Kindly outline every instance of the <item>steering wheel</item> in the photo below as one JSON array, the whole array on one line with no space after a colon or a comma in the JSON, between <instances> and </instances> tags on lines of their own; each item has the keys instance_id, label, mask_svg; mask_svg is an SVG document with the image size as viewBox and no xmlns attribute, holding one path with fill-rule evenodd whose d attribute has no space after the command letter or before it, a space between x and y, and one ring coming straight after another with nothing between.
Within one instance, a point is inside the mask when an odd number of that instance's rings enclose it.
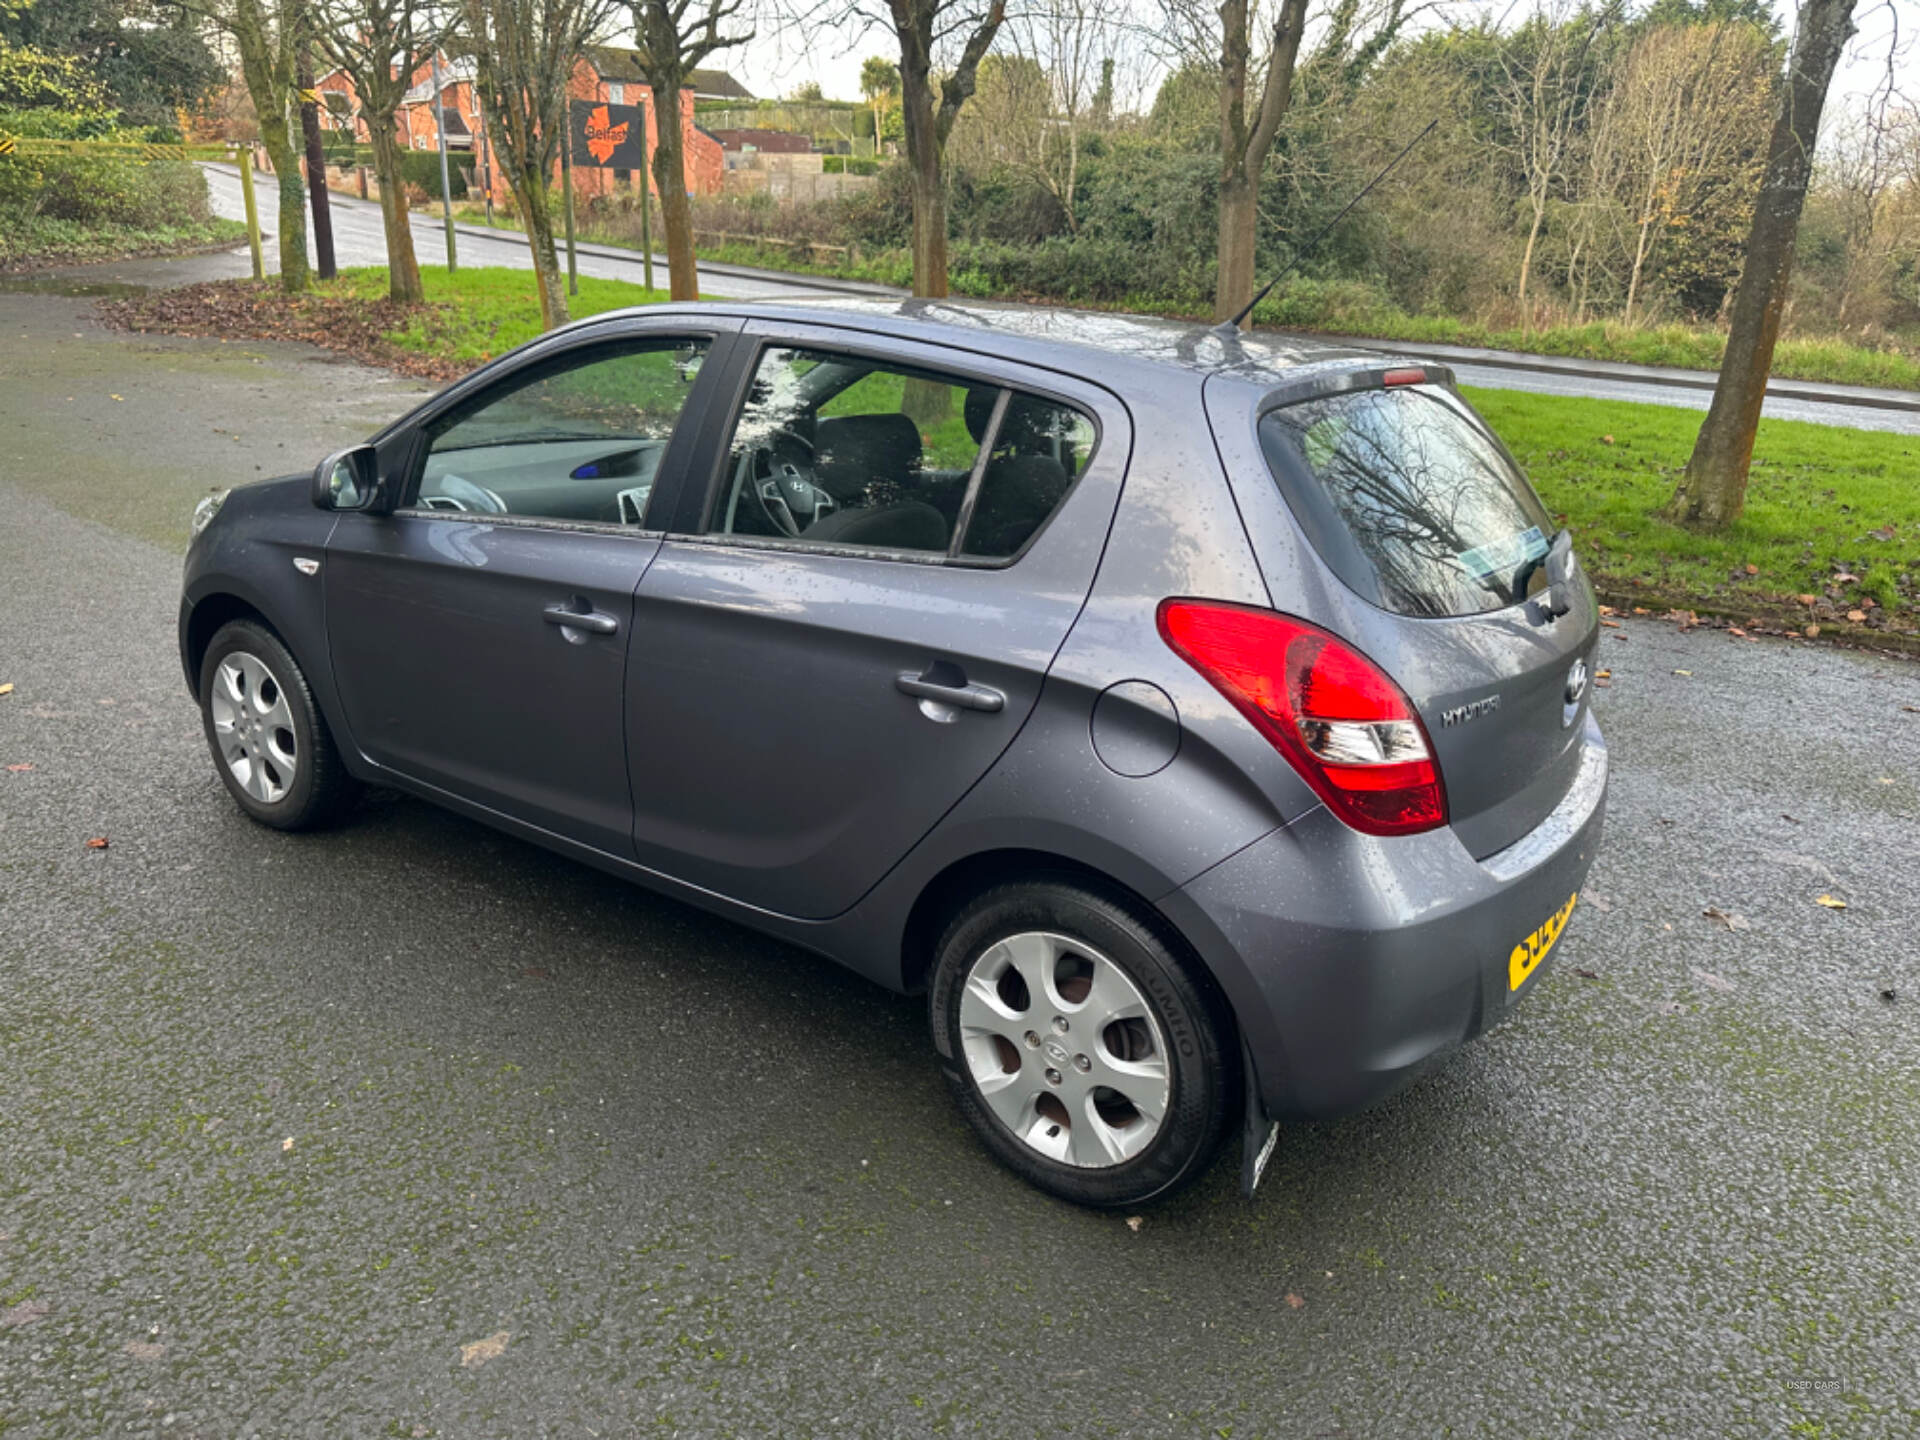
<instances>
[{"instance_id":1,"label":"steering wheel","mask_svg":"<svg viewBox=\"0 0 1920 1440\"><path fill-rule=\"evenodd\" d=\"M424 503L429 508L473 512L502 514L509 513L509 507L495 491L453 474L445 474L436 482L439 493L426 499Z\"/></svg>"},{"instance_id":2,"label":"steering wheel","mask_svg":"<svg viewBox=\"0 0 1920 1440\"><path fill-rule=\"evenodd\" d=\"M745 487L753 496L763 517L782 535L797 539L802 531L838 508L837 503L813 478L813 448L810 440L788 427L780 427L770 432L765 442L755 445L743 459ZM803 452L804 465L795 460L794 452Z\"/></svg>"}]
</instances>

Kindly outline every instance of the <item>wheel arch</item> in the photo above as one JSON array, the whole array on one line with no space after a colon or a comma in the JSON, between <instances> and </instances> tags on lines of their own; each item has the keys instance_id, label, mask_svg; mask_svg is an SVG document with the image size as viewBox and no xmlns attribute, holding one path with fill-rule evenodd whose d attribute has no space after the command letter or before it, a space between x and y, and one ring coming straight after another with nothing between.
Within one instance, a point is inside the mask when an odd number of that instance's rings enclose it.
<instances>
[{"instance_id":1,"label":"wheel arch","mask_svg":"<svg viewBox=\"0 0 1920 1440\"><path fill-rule=\"evenodd\" d=\"M902 989L908 993L923 993L936 959L935 946L949 922L966 905L995 885L1011 882L1059 882L1084 888L1119 903L1155 933L1212 994L1223 1017L1237 1028L1238 1020L1224 986L1196 947L1146 895L1091 863L1055 852L1025 847L1001 847L976 852L952 861L924 884L910 909L902 931L900 954Z\"/></svg>"},{"instance_id":2,"label":"wheel arch","mask_svg":"<svg viewBox=\"0 0 1920 1440\"><path fill-rule=\"evenodd\" d=\"M252 620L262 625L286 646L285 636L266 613L250 600L230 590L214 590L189 603L181 621L181 657L190 691L197 703L202 697L200 693L200 672L211 641L223 626L237 620Z\"/></svg>"}]
</instances>

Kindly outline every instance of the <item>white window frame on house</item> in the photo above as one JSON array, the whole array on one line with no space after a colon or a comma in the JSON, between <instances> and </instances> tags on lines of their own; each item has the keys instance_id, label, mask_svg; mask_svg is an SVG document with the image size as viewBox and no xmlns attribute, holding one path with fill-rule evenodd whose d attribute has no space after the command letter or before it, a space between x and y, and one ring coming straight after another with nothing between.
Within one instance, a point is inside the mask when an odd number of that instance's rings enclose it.
<instances>
[{"instance_id":1,"label":"white window frame on house","mask_svg":"<svg viewBox=\"0 0 1920 1440\"><path fill-rule=\"evenodd\" d=\"M625 104L625 85L621 82L608 82L608 99L611 104Z\"/></svg>"}]
</instances>

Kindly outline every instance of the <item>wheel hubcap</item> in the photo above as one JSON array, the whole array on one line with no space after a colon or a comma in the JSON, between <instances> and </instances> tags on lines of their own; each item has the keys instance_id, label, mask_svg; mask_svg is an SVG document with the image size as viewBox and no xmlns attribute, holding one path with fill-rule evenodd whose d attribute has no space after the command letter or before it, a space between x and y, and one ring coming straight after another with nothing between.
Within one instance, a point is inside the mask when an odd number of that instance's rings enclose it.
<instances>
[{"instance_id":1,"label":"wheel hubcap","mask_svg":"<svg viewBox=\"0 0 1920 1440\"><path fill-rule=\"evenodd\" d=\"M1152 1142L1164 1120L1170 1092L1168 1053L1160 1027L1142 991L1112 960L1072 936L1030 931L998 941L975 960L965 981L960 1008L961 1047L977 1089L995 1115L1029 1147L1053 1160L1083 1168L1109 1167L1134 1158Z\"/></svg>"},{"instance_id":2,"label":"wheel hubcap","mask_svg":"<svg viewBox=\"0 0 1920 1440\"><path fill-rule=\"evenodd\" d=\"M222 758L237 783L251 797L269 805L283 798L298 776L297 742L291 710L279 681L258 657L238 650L226 656L216 670L210 702L215 737Z\"/></svg>"}]
</instances>

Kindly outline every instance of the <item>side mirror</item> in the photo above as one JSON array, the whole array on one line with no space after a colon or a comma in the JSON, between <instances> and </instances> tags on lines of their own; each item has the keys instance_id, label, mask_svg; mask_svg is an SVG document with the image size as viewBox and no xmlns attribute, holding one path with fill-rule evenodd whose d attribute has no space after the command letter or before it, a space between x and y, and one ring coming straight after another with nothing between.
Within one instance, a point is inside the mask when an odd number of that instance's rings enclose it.
<instances>
[{"instance_id":1,"label":"side mirror","mask_svg":"<svg viewBox=\"0 0 1920 1440\"><path fill-rule=\"evenodd\" d=\"M311 497L314 505L322 510L337 511L365 510L373 505L378 493L379 483L375 448L371 445L361 444L334 453L321 462L314 472Z\"/></svg>"}]
</instances>

